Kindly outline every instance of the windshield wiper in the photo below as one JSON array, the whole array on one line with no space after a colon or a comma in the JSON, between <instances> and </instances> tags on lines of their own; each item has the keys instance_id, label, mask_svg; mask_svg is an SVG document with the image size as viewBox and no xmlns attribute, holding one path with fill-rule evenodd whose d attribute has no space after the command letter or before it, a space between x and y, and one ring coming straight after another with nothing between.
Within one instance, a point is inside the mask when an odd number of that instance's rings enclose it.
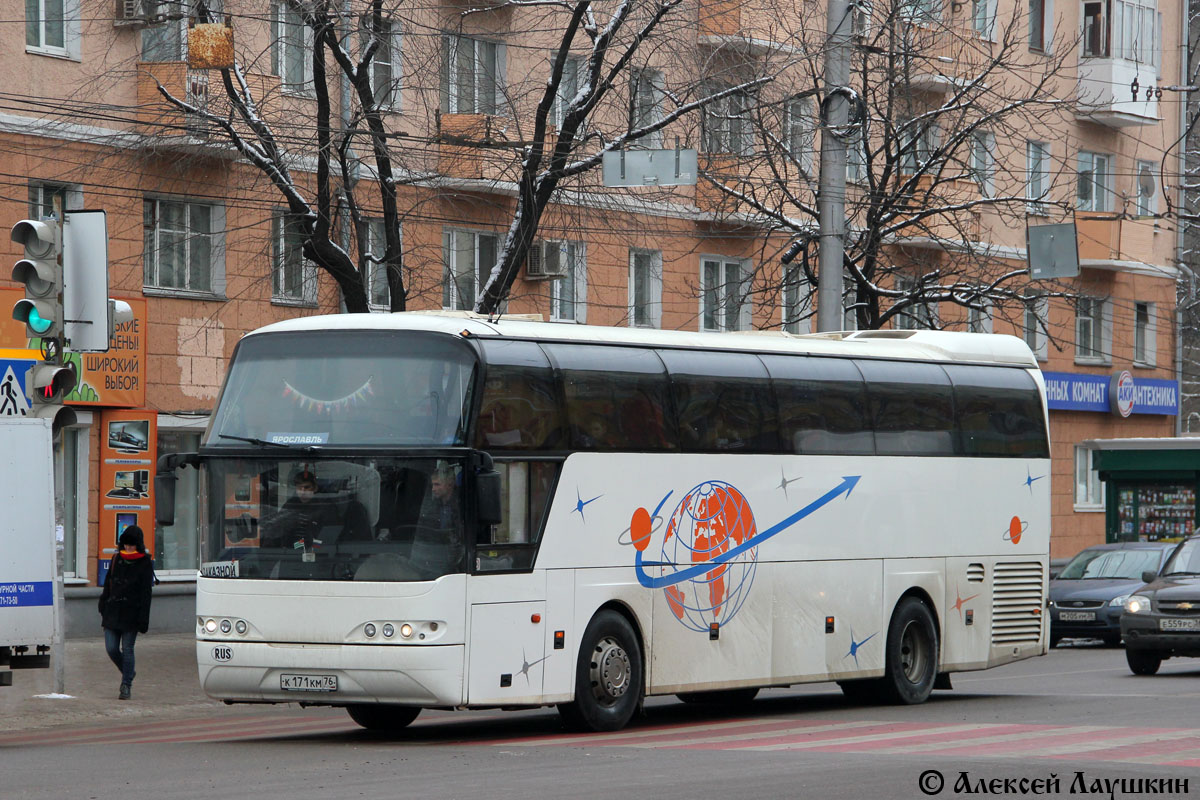
<instances>
[{"instance_id":1,"label":"windshield wiper","mask_svg":"<svg viewBox=\"0 0 1200 800\"><path fill-rule=\"evenodd\" d=\"M1200 575L1200 572L1190 571L1173 571L1168 573L1164 573L1161 577L1165 577L1179 575L1190 576Z\"/></svg>"},{"instance_id":2,"label":"windshield wiper","mask_svg":"<svg viewBox=\"0 0 1200 800\"><path fill-rule=\"evenodd\" d=\"M298 449L307 452L314 452L317 448L312 445L298 445L279 442L275 442L253 437L247 437L225 434L218 434L218 438L236 440L256 445L262 447L275 447L289 450Z\"/></svg>"}]
</instances>

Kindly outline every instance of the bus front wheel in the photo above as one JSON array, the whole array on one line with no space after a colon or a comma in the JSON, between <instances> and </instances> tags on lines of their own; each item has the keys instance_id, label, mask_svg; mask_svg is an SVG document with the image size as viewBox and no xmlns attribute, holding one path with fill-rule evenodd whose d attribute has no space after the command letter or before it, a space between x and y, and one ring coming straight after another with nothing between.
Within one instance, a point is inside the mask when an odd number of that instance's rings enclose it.
<instances>
[{"instance_id":1,"label":"bus front wheel","mask_svg":"<svg viewBox=\"0 0 1200 800\"><path fill-rule=\"evenodd\" d=\"M368 730L380 732L396 732L405 728L416 719L422 709L416 707L382 704L353 704L345 707L352 720L360 726Z\"/></svg>"},{"instance_id":2,"label":"bus front wheel","mask_svg":"<svg viewBox=\"0 0 1200 800\"><path fill-rule=\"evenodd\" d=\"M880 686L885 699L898 704L915 704L924 702L931 694L937 673L939 649L937 631L932 613L925 603L914 597L906 597L898 605L889 624L885 656L885 673Z\"/></svg>"},{"instance_id":3,"label":"bus front wheel","mask_svg":"<svg viewBox=\"0 0 1200 800\"><path fill-rule=\"evenodd\" d=\"M573 702L558 705L558 709L566 724L572 729L599 732L619 730L629 722L640 703L643 689L643 665L641 648L632 626L624 616L612 610L603 610L595 615L585 630L576 669L575 698Z\"/></svg>"}]
</instances>

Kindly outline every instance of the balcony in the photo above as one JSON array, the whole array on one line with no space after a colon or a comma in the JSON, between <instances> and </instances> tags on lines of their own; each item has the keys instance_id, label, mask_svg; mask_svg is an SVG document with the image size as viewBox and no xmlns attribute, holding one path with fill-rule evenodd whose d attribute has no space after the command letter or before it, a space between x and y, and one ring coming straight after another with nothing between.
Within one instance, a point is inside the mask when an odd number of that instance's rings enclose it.
<instances>
[{"instance_id":1,"label":"balcony","mask_svg":"<svg viewBox=\"0 0 1200 800\"><path fill-rule=\"evenodd\" d=\"M1113 57L1083 57L1079 63L1078 99L1080 103L1077 118L1116 128L1155 124L1161 121L1158 104L1154 91L1157 87L1156 68L1152 65ZM1132 90L1135 80L1138 89L1136 100Z\"/></svg>"},{"instance_id":2,"label":"balcony","mask_svg":"<svg viewBox=\"0 0 1200 800\"><path fill-rule=\"evenodd\" d=\"M1112 213L1089 213L1079 212L1076 216L1076 225L1080 264L1084 268L1115 270L1124 270L1142 265L1156 263L1154 252L1155 238L1161 229L1158 222L1152 218L1135 219L1124 218Z\"/></svg>"},{"instance_id":3,"label":"balcony","mask_svg":"<svg viewBox=\"0 0 1200 800\"><path fill-rule=\"evenodd\" d=\"M174 97L203 110L218 110L223 105L224 91L219 86L210 91L210 72L205 70L191 70L184 61L142 62L138 64L136 131L142 135L149 149L225 158L231 158L238 155L230 142L206 120L183 112L166 100L158 89L160 85ZM247 78L257 97L262 98L269 90L264 81L279 80L253 74Z\"/></svg>"}]
</instances>

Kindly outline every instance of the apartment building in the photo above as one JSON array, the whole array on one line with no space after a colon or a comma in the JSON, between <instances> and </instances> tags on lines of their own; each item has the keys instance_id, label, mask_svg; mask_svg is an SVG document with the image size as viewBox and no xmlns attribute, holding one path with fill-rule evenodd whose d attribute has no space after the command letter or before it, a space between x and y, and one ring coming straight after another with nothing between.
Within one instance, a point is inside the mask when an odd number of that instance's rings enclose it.
<instances>
[{"instance_id":1,"label":"apartment building","mask_svg":"<svg viewBox=\"0 0 1200 800\"><path fill-rule=\"evenodd\" d=\"M66 480L66 570L69 582L94 586L124 524L151 525L153 455L196 448L233 349L242 333L289 316L336 312L345 306L339 285L307 257L305 208L328 215L331 241L358 272L371 312L388 312L395 300L381 254L398 241L407 309L470 309L501 251L520 198L522 161L536 144L550 148L585 101L592 47L582 33L562 58L552 103L541 102L570 13L556 7L446 2L416 9L385 2L377 19L357 0L333 10L334 37L353 61L374 46L369 78L390 153L399 230L388 231L368 118L333 49L311 56L321 35L294 3L247 0L201 3L112 0L4 0L0 73L9 77L0 114L0 208L10 222L54 208L106 210L111 295L130 301L135 313L107 356L79 358L83 386L72 398L80 420L61 440ZM849 141L847 224L865 245L856 266L870 270L873 296L847 291L847 326L898 307L883 327L932 326L1016 334L1030 343L1058 393L1052 403L1053 476L1054 505L1053 556L1105 539L1103 496L1084 439L1174 435L1176 411L1135 402L1130 416L1110 413L1104 395L1115 372L1146 386L1175 386L1174 288L1178 239L1164 199L1176 191L1181 104L1165 87L1178 80L1184 22L1181 0L939 4L915 0L889 8L861 5L854 12L856 63L885 60L890 71L870 83L903 109L862 101L853 130L835 132ZM509 313L539 313L550 322L714 330L762 329L804 333L814 328L814 293L802 265L817 263L812 245L782 266L781 254L815 230L811 209L823 130L815 101L825 8L723 0L692 0L673 11L635 48L636 35L653 21L653 7L637 5L612 38L631 57L580 126L570 165L596 160L558 183L540 218L537 240L505 304ZM599 165L599 149L625 135L629 150L696 148L702 174L694 184L606 188ZM1005 276L1025 266L1025 225L1075 220L1078 228L1080 275L1051 285ZM159 577L186 583L197 569L197 509L181 502L176 526L155 530ZM1018 98L1026 85L1038 101L985 124L947 112L913 128L962 91ZM227 26L238 71L200 68L198 20ZM965 305L921 288L942 274L976 298ZM0 321L5 359L29 345L18 325ZM321 175L322 128L344 149ZM252 104L244 114L230 99L225 79ZM614 9L597 7L600 31ZM183 499L196 479L181 472ZM0 299L19 295L0 280ZM229 129L252 147L233 146Z\"/></svg>"}]
</instances>

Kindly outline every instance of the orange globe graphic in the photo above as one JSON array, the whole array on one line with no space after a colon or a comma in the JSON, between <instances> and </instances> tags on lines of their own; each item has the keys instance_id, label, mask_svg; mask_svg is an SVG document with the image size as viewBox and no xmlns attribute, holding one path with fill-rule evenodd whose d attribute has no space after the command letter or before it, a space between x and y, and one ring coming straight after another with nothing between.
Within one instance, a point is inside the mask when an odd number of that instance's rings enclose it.
<instances>
[{"instance_id":1,"label":"orange globe graphic","mask_svg":"<svg viewBox=\"0 0 1200 800\"><path fill-rule=\"evenodd\" d=\"M1014 544L1018 544L1023 534L1028 528L1028 522L1020 520L1019 516L1013 516L1011 520L1008 528L1003 537L1005 541L1010 541Z\"/></svg>"}]
</instances>

